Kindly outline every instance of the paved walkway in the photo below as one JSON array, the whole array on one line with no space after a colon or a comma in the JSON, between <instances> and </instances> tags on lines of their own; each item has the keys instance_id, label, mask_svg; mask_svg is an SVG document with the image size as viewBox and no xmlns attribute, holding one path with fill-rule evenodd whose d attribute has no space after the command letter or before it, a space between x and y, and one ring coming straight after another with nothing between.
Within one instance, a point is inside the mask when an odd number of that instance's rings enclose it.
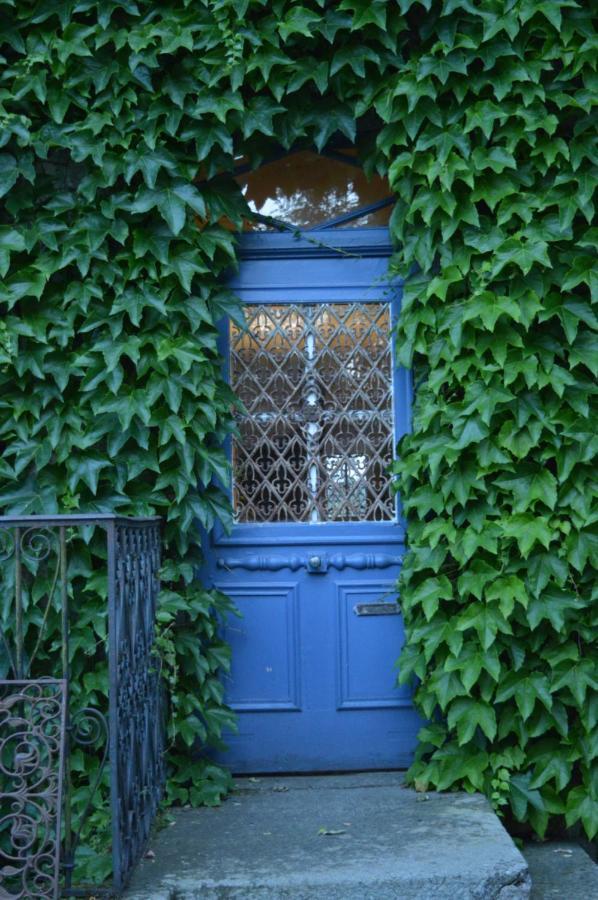
<instances>
[{"instance_id":1,"label":"paved walkway","mask_svg":"<svg viewBox=\"0 0 598 900\"><path fill-rule=\"evenodd\" d=\"M127 900L229 900L455 900L527 900L530 888L526 863L483 797L463 794L418 794L404 787L398 772L355 775L238 779L238 788L221 807L178 811L175 823L156 835L150 855L140 866L126 895Z\"/></svg>"},{"instance_id":2,"label":"paved walkway","mask_svg":"<svg viewBox=\"0 0 598 900\"><path fill-rule=\"evenodd\" d=\"M550 841L546 843L529 843L524 846L523 854L527 861L532 879L531 900L598 900L598 867L582 847L574 843Z\"/></svg>"}]
</instances>

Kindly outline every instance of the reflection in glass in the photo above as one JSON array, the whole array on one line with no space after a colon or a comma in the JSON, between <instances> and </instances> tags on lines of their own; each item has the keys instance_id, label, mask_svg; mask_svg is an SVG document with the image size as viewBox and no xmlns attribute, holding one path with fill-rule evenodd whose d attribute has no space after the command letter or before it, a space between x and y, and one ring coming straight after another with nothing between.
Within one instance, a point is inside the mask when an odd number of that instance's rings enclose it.
<instances>
[{"instance_id":1,"label":"reflection in glass","mask_svg":"<svg viewBox=\"0 0 598 900\"><path fill-rule=\"evenodd\" d=\"M236 177L251 209L256 213L307 229L388 198L392 193L387 180L377 175L368 180L361 167L353 163L318 155L310 151L301 151L267 163L256 170ZM340 226L344 227L387 226L392 208L388 206ZM248 226L254 230L270 230L271 226L260 222L251 222Z\"/></svg>"},{"instance_id":2,"label":"reflection in glass","mask_svg":"<svg viewBox=\"0 0 598 900\"><path fill-rule=\"evenodd\" d=\"M237 522L332 522L394 519L394 504L387 472L393 456L393 437L389 303L255 304L245 307L247 329L231 324L231 384L247 410L237 416L239 435L233 442L234 511Z\"/></svg>"}]
</instances>

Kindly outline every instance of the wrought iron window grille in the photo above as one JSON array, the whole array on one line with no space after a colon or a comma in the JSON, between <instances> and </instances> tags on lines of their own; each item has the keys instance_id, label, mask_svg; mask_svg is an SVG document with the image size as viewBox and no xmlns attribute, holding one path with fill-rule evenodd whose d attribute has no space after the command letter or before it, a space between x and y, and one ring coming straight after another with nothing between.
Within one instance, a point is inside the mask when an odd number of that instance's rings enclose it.
<instances>
[{"instance_id":1,"label":"wrought iron window grille","mask_svg":"<svg viewBox=\"0 0 598 900\"><path fill-rule=\"evenodd\" d=\"M393 458L394 437L390 308L389 302L343 303L251 304L245 308L247 328L231 323L230 363L231 383L246 410L237 414L239 437L233 440L233 503L236 522L306 522L393 521L397 513L388 468Z\"/></svg>"}]
</instances>

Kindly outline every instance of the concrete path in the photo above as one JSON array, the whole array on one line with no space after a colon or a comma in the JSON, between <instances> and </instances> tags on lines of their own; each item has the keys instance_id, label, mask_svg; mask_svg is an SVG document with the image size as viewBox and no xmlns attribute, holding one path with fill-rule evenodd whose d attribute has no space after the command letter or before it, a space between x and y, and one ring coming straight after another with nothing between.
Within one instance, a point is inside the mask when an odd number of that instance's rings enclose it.
<instances>
[{"instance_id":1,"label":"concrete path","mask_svg":"<svg viewBox=\"0 0 598 900\"><path fill-rule=\"evenodd\" d=\"M598 866L578 843L550 841L546 843L526 843L523 849L523 854L527 861L532 879L531 900L598 900Z\"/></svg>"},{"instance_id":2,"label":"concrete path","mask_svg":"<svg viewBox=\"0 0 598 900\"><path fill-rule=\"evenodd\" d=\"M463 794L418 794L404 787L399 773L237 779L238 789L220 808L178 811L175 823L156 835L149 858L142 862L125 897L129 900L229 900L446 900L522 900L529 897L530 885L527 865L484 798Z\"/></svg>"}]
</instances>

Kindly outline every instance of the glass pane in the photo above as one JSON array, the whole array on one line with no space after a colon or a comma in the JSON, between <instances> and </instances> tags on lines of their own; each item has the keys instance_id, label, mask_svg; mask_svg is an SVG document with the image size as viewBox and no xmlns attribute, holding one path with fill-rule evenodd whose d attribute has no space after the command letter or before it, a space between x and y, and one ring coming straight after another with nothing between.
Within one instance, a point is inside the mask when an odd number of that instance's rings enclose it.
<instances>
[{"instance_id":1,"label":"glass pane","mask_svg":"<svg viewBox=\"0 0 598 900\"><path fill-rule=\"evenodd\" d=\"M233 441L234 510L237 522L313 522L386 521L394 519L395 511L387 471L393 457L392 372L390 341L390 313L388 303L334 303L326 304L282 304L245 306L247 329L231 324L231 384L247 409L236 417L240 436Z\"/></svg>"},{"instance_id":2,"label":"glass pane","mask_svg":"<svg viewBox=\"0 0 598 900\"><path fill-rule=\"evenodd\" d=\"M371 212L365 215L347 222L344 222L334 226L335 229L340 228L344 229L349 228L378 227L389 227L390 219L393 209L393 205L389 205Z\"/></svg>"},{"instance_id":3,"label":"glass pane","mask_svg":"<svg viewBox=\"0 0 598 900\"><path fill-rule=\"evenodd\" d=\"M316 154L309 151L301 151L266 164L255 171L236 177L251 208L254 212L290 223L301 228L310 228L329 220L364 207L391 196L392 192L387 180L376 175L369 180L359 166ZM356 222L344 223L341 227L383 226L388 224L391 206L372 213ZM269 230L269 225L257 222L247 226L255 230Z\"/></svg>"}]
</instances>

